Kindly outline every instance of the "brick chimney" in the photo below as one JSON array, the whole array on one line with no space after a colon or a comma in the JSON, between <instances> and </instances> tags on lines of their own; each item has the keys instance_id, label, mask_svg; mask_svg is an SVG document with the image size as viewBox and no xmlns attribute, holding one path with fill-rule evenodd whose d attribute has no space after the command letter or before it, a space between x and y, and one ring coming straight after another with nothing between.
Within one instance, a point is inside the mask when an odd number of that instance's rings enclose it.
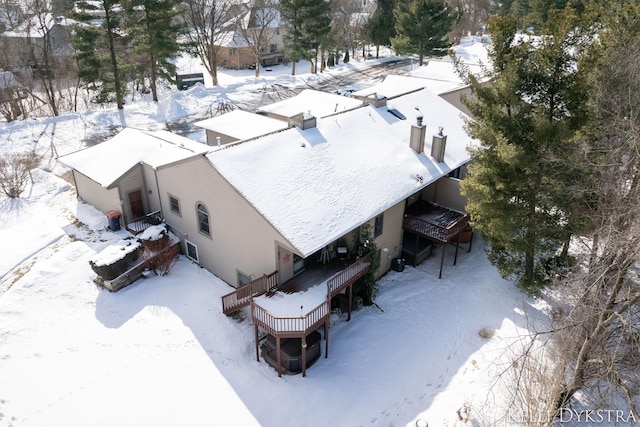
<instances>
[{"instance_id":1,"label":"brick chimney","mask_svg":"<svg viewBox=\"0 0 640 427\"><path fill-rule=\"evenodd\" d=\"M439 162L443 162L445 156L447 136L444 133L443 127L439 127L439 130L437 134L433 136L431 151L431 155L435 160Z\"/></svg>"},{"instance_id":2,"label":"brick chimney","mask_svg":"<svg viewBox=\"0 0 640 427\"><path fill-rule=\"evenodd\" d=\"M410 142L410 147L419 154L424 152L424 148L426 132L426 125L423 124L423 116L418 116L416 123L411 125Z\"/></svg>"}]
</instances>

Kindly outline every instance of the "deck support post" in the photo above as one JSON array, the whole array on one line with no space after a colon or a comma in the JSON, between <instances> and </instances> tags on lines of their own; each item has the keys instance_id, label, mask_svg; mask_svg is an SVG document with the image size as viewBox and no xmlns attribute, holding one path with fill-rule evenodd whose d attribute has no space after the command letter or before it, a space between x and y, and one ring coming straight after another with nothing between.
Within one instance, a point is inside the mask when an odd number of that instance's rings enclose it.
<instances>
[{"instance_id":1,"label":"deck support post","mask_svg":"<svg viewBox=\"0 0 640 427\"><path fill-rule=\"evenodd\" d=\"M325 341L325 358L328 358L329 338L329 327L328 320L324 322Z\"/></svg>"},{"instance_id":2,"label":"deck support post","mask_svg":"<svg viewBox=\"0 0 640 427\"><path fill-rule=\"evenodd\" d=\"M352 291L353 283L351 283L348 288L348 316L347 321L350 321L351 319L352 305Z\"/></svg>"},{"instance_id":3,"label":"deck support post","mask_svg":"<svg viewBox=\"0 0 640 427\"><path fill-rule=\"evenodd\" d=\"M413 267L416 267L417 263L417 257L419 246L419 242L420 236L417 234L415 234L415 245L413 263Z\"/></svg>"},{"instance_id":4,"label":"deck support post","mask_svg":"<svg viewBox=\"0 0 640 427\"><path fill-rule=\"evenodd\" d=\"M471 235L470 239L469 244L468 252L471 252L472 245L473 239L473 230L471 230Z\"/></svg>"},{"instance_id":5,"label":"deck support post","mask_svg":"<svg viewBox=\"0 0 640 427\"><path fill-rule=\"evenodd\" d=\"M301 343L302 369L302 376L306 378L306 366L307 352L306 354L307 347L306 336L302 336L301 339Z\"/></svg>"},{"instance_id":6,"label":"deck support post","mask_svg":"<svg viewBox=\"0 0 640 427\"><path fill-rule=\"evenodd\" d=\"M276 334L276 347L277 361L277 365L278 377L281 377L281 351L280 340L280 336Z\"/></svg>"},{"instance_id":7,"label":"deck support post","mask_svg":"<svg viewBox=\"0 0 640 427\"><path fill-rule=\"evenodd\" d=\"M458 234L454 258L454 262L453 265L455 266L457 262L458 250L459 249L461 232L458 233Z\"/></svg>"},{"instance_id":8,"label":"deck support post","mask_svg":"<svg viewBox=\"0 0 640 427\"><path fill-rule=\"evenodd\" d=\"M255 343L256 359L259 363L260 360L259 353L259 336L258 325L256 324L254 324L254 331Z\"/></svg>"},{"instance_id":9,"label":"deck support post","mask_svg":"<svg viewBox=\"0 0 640 427\"><path fill-rule=\"evenodd\" d=\"M441 279L443 266L444 258L447 244L446 241L443 245L442 250L442 254L441 258L439 275L439 279Z\"/></svg>"}]
</instances>

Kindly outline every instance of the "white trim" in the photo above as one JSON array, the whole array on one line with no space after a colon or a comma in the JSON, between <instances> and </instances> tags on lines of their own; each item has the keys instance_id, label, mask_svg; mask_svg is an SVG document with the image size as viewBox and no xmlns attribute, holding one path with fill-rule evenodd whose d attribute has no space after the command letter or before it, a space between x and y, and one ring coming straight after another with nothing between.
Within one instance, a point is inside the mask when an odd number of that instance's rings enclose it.
<instances>
[{"instance_id":1,"label":"white trim","mask_svg":"<svg viewBox=\"0 0 640 427\"><path fill-rule=\"evenodd\" d=\"M198 249L196 244L186 239L184 240L185 244L185 253L186 257L199 264L199 258ZM189 255L189 245L190 245L195 249L195 253L196 257L195 259Z\"/></svg>"}]
</instances>

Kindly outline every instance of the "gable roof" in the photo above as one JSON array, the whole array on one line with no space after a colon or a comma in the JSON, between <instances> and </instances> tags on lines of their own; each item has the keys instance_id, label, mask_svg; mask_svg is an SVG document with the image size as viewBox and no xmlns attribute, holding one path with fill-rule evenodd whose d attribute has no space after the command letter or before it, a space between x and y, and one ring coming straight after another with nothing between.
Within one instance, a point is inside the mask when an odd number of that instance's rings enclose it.
<instances>
[{"instance_id":1,"label":"gable roof","mask_svg":"<svg viewBox=\"0 0 640 427\"><path fill-rule=\"evenodd\" d=\"M241 110L234 110L225 114L201 121L195 123L195 126L220 133L241 140L249 139L288 128L288 124L283 121Z\"/></svg>"},{"instance_id":2,"label":"gable roof","mask_svg":"<svg viewBox=\"0 0 640 427\"><path fill-rule=\"evenodd\" d=\"M421 78L396 75L391 74L386 76L383 81L375 85L356 91L351 94L355 97L364 97L371 96L375 94L388 98L392 98L422 89L427 87L427 81Z\"/></svg>"},{"instance_id":3,"label":"gable roof","mask_svg":"<svg viewBox=\"0 0 640 427\"><path fill-rule=\"evenodd\" d=\"M361 106L362 102L356 99L347 97L340 95L308 89L305 89L297 95L291 98L268 105L260 107L258 111L283 117L284 118L290 118L301 113L308 113L315 117L325 117L329 115Z\"/></svg>"},{"instance_id":4,"label":"gable roof","mask_svg":"<svg viewBox=\"0 0 640 427\"><path fill-rule=\"evenodd\" d=\"M137 165L143 163L155 168L203 154L209 151L210 147L184 137L173 134L167 131L145 131L132 128L125 128L114 137L93 147L65 155L58 158L61 163L83 174L106 188L110 188L123 176Z\"/></svg>"},{"instance_id":5,"label":"gable roof","mask_svg":"<svg viewBox=\"0 0 640 427\"><path fill-rule=\"evenodd\" d=\"M369 105L329 117L317 120L317 127L305 130L294 128L206 154L209 161L295 248L301 255L306 257L415 193L470 160L465 147L475 142L466 134L461 112L434 93L424 89L389 101L389 107L375 108ZM426 153L418 154L409 147L410 128L419 112L423 113L427 127L425 146ZM437 163L429 154L432 135L436 133L441 125L448 137L444 163ZM408 120L401 120L389 112L392 107L406 116Z\"/></svg>"}]
</instances>

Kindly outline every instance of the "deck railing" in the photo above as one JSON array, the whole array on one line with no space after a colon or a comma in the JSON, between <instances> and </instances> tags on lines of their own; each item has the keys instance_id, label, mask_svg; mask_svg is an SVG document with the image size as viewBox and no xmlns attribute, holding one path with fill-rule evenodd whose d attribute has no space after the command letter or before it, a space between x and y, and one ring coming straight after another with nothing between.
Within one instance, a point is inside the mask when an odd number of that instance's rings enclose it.
<instances>
[{"instance_id":1,"label":"deck railing","mask_svg":"<svg viewBox=\"0 0 640 427\"><path fill-rule=\"evenodd\" d=\"M254 303L251 304L254 324L260 327L268 333L274 336L278 336L282 338L305 336L320 327L326 320L330 314L330 300L326 300L304 316L278 316L274 315L267 310Z\"/></svg>"},{"instance_id":2,"label":"deck railing","mask_svg":"<svg viewBox=\"0 0 640 427\"><path fill-rule=\"evenodd\" d=\"M162 221L161 211L160 210L153 212L132 220L126 224L127 230L133 234L138 234L142 232L151 226L160 224Z\"/></svg>"},{"instance_id":3,"label":"deck railing","mask_svg":"<svg viewBox=\"0 0 640 427\"><path fill-rule=\"evenodd\" d=\"M360 258L355 262L329 279L327 282L327 294L329 300L365 274L368 270L371 263L369 255Z\"/></svg>"},{"instance_id":4,"label":"deck railing","mask_svg":"<svg viewBox=\"0 0 640 427\"><path fill-rule=\"evenodd\" d=\"M270 274L266 274L237 288L236 290L222 297L222 309L224 314L228 314L238 310L250 304L253 297L264 294L277 286L277 275L278 271L276 270Z\"/></svg>"},{"instance_id":5,"label":"deck railing","mask_svg":"<svg viewBox=\"0 0 640 427\"><path fill-rule=\"evenodd\" d=\"M468 223L468 215L464 215L467 219L466 221L462 220L455 223L450 227L441 226L412 215L405 215L403 223L403 228L413 232L438 241L444 243L448 242L460 232L463 230Z\"/></svg>"},{"instance_id":6,"label":"deck railing","mask_svg":"<svg viewBox=\"0 0 640 427\"><path fill-rule=\"evenodd\" d=\"M331 313L331 298L361 277L368 271L371 263L368 256L359 259L345 269L335 275L327 281L327 299L305 315L299 316L276 316L254 302L251 303L252 311L252 316L255 324L262 328L268 333L275 336L286 337L296 337L302 334L307 335L322 325L328 318Z\"/></svg>"}]
</instances>

